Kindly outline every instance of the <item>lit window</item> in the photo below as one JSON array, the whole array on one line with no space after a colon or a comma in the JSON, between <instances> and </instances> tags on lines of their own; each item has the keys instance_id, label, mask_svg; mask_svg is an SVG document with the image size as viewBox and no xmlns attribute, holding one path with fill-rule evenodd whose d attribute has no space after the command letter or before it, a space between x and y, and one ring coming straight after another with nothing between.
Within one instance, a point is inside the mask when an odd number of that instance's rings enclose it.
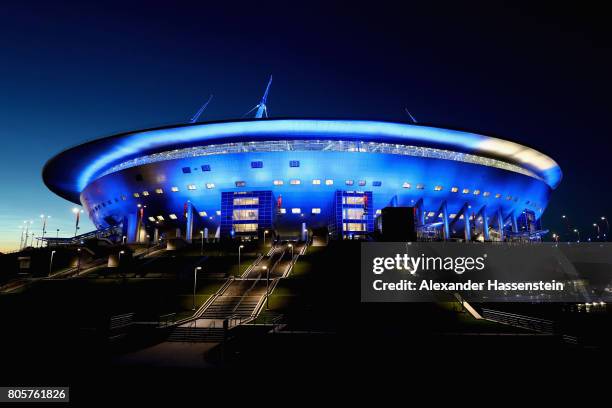
<instances>
[{"instance_id":1,"label":"lit window","mask_svg":"<svg viewBox=\"0 0 612 408\"><path fill-rule=\"evenodd\" d=\"M233 205L236 206L258 205L259 205L259 198L257 197L247 197L245 198L234 198L233 201Z\"/></svg>"},{"instance_id":2,"label":"lit window","mask_svg":"<svg viewBox=\"0 0 612 408\"><path fill-rule=\"evenodd\" d=\"M438 185L437 184L434 188L434 191L440 191L444 188L442 186Z\"/></svg>"},{"instance_id":3,"label":"lit window","mask_svg":"<svg viewBox=\"0 0 612 408\"><path fill-rule=\"evenodd\" d=\"M424 189L424 185L419 183L419 184L416 185L416 188L420 190L423 190Z\"/></svg>"},{"instance_id":4,"label":"lit window","mask_svg":"<svg viewBox=\"0 0 612 408\"><path fill-rule=\"evenodd\" d=\"M312 182L313 185L319 185L321 184L321 180L319 179L313 179Z\"/></svg>"},{"instance_id":5,"label":"lit window","mask_svg":"<svg viewBox=\"0 0 612 408\"><path fill-rule=\"evenodd\" d=\"M451 192L455 193L458 192L458 187L452 187L451 190Z\"/></svg>"},{"instance_id":6,"label":"lit window","mask_svg":"<svg viewBox=\"0 0 612 408\"><path fill-rule=\"evenodd\" d=\"M159 188L157 188L156 190L155 188L155 193L158 194L163 194L163 189Z\"/></svg>"},{"instance_id":7,"label":"lit window","mask_svg":"<svg viewBox=\"0 0 612 408\"><path fill-rule=\"evenodd\" d=\"M191 168L189 167L183 167L182 170L182 172L186 174L191 173Z\"/></svg>"},{"instance_id":8,"label":"lit window","mask_svg":"<svg viewBox=\"0 0 612 408\"><path fill-rule=\"evenodd\" d=\"M164 217L161 215L159 215L156 217L158 221L164 221Z\"/></svg>"},{"instance_id":9,"label":"lit window","mask_svg":"<svg viewBox=\"0 0 612 408\"><path fill-rule=\"evenodd\" d=\"M382 182L380 181L373 181L372 185L376 187L380 187L382 184Z\"/></svg>"},{"instance_id":10,"label":"lit window","mask_svg":"<svg viewBox=\"0 0 612 408\"><path fill-rule=\"evenodd\" d=\"M377 209L376 212L377 215L380 215L382 213L381 209Z\"/></svg>"},{"instance_id":11,"label":"lit window","mask_svg":"<svg viewBox=\"0 0 612 408\"><path fill-rule=\"evenodd\" d=\"M199 214L201 217L205 217L207 216L207 212L205 211L200 211Z\"/></svg>"},{"instance_id":12,"label":"lit window","mask_svg":"<svg viewBox=\"0 0 612 408\"><path fill-rule=\"evenodd\" d=\"M495 198L499 199L501 197L501 193L500 195L499 193L495 195Z\"/></svg>"},{"instance_id":13,"label":"lit window","mask_svg":"<svg viewBox=\"0 0 612 408\"><path fill-rule=\"evenodd\" d=\"M149 221L154 222L156 221L154 217L150 216L149 218L148 216Z\"/></svg>"},{"instance_id":14,"label":"lit window","mask_svg":"<svg viewBox=\"0 0 612 408\"><path fill-rule=\"evenodd\" d=\"M176 220L177 218L178 217L174 214L169 214L169 218L173 220Z\"/></svg>"},{"instance_id":15,"label":"lit window","mask_svg":"<svg viewBox=\"0 0 612 408\"><path fill-rule=\"evenodd\" d=\"M133 197L137 198L140 197L140 194L136 192L137 193L133 193Z\"/></svg>"},{"instance_id":16,"label":"lit window","mask_svg":"<svg viewBox=\"0 0 612 408\"><path fill-rule=\"evenodd\" d=\"M188 186L188 190L196 190L196 188L197 188L195 184L189 184Z\"/></svg>"},{"instance_id":17,"label":"lit window","mask_svg":"<svg viewBox=\"0 0 612 408\"><path fill-rule=\"evenodd\" d=\"M273 183L274 185L279 186L284 184L283 180L274 180Z\"/></svg>"},{"instance_id":18,"label":"lit window","mask_svg":"<svg viewBox=\"0 0 612 408\"><path fill-rule=\"evenodd\" d=\"M179 188L175 186L173 186L172 188L171 186L171 191L174 192L178 192L179 190Z\"/></svg>"},{"instance_id":19,"label":"lit window","mask_svg":"<svg viewBox=\"0 0 612 408\"><path fill-rule=\"evenodd\" d=\"M463 195L464 194L467 194L471 191L469 189L465 188L462 190Z\"/></svg>"},{"instance_id":20,"label":"lit window","mask_svg":"<svg viewBox=\"0 0 612 408\"><path fill-rule=\"evenodd\" d=\"M365 201L363 196L349 196L347 197L343 197L343 204L359 205L363 205Z\"/></svg>"},{"instance_id":21,"label":"lit window","mask_svg":"<svg viewBox=\"0 0 612 408\"><path fill-rule=\"evenodd\" d=\"M479 195L480 194L480 190L474 190L473 193L475 195Z\"/></svg>"},{"instance_id":22,"label":"lit window","mask_svg":"<svg viewBox=\"0 0 612 408\"><path fill-rule=\"evenodd\" d=\"M211 169L210 165L206 164L204 165L202 165L201 168L203 172L207 172L211 171Z\"/></svg>"},{"instance_id":23,"label":"lit window","mask_svg":"<svg viewBox=\"0 0 612 408\"><path fill-rule=\"evenodd\" d=\"M358 184L360 185L358 186L365 186L366 184L366 180L359 180Z\"/></svg>"},{"instance_id":24,"label":"lit window","mask_svg":"<svg viewBox=\"0 0 612 408\"><path fill-rule=\"evenodd\" d=\"M344 231L350 231L348 232L357 231L366 231L365 224L361 223L344 223L343 226Z\"/></svg>"},{"instance_id":25,"label":"lit window","mask_svg":"<svg viewBox=\"0 0 612 408\"><path fill-rule=\"evenodd\" d=\"M207 183L206 186L207 189L211 189L215 188L215 184L213 183Z\"/></svg>"},{"instance_id":26,"label":"lit window","mask_svg":"<svg viewBox=\"0 0 612 408\"><path fill-rule=\"evenodd\" d=\"M352 180L345 180L345 184L349 186L352 186L354 183L354 181Z\"/></svg>"},{"instance_id":27,"label":"lit window","mask_svg":"<svg viewBox=\"0 0 612 408\"><path fill-rule=\"evenodd\" d=\"M258 220L258 209L234 209L233 212L232 216L232 220L239 221L249 221Z\"/></svg>"},{"instance_id":28,"label":"lit window","mask_svg":"<svg viewBox=\"0 0 612 408\"><path fill-rule=\"evenodd\" d=\"M285 214L286 213L286 209L285 208L281 208L280 211L281 214Z\"/></svg>"},{"instance_id":29,"label":"lit window","mask_svg":"<svg viewBox=\"0 0 612 408\"><path fill-rule=\"evenodd\" d=\"M258 227L258 224L254 223L250 223L246 224L235 224L234 227L234 231L237 232L253 232L257 231Z\"/></svg>"},{"instance_id":30,"label":"lit window","mask_svg":"<svg viewBox=\"0 0 612 408\"><path fill-rule=\"evenodd\" d=\"M428 217L432 217L435 216L435 213L431 211L428 213Z\"/></svg>"},{"instance_id":31,"label":"lit window","mask_svg":"<svg viewBox=\"0 0 612 408\"><path fill-rule=\"evenodd\" d=\"M363 219L364 213L364 209L362 208L346 208L344 209L343 210L343 219L346 220L359 220Z\"/></svg>"},{"instance_id":32,"label":"lit window","mask_svg":"<svg viewBox=\"0 0 612 408\"><path fill-rule=\"evenodd\" d=\"M402 187L406 189L410 189L411 188L411 184L407 182L404 182L402 186Z\"/></svg>"},{"instance_id":33,"label":"lit window","mask_svg":"<svg viewBox=\"0 0 612 408\"><path fill-rule=\"evenodd\" d=\"M319 214L321 213L321 209L319 208L312 208L312 214Z\"/></svg>"},{"instance_id":34,"label":"lit window","mask_svg":"<svg viewBox=\"0 0 612 408\"><path fill-rule=\"evenodd\" d=\"M292 179L291 181L290 179L290 184L293 185L299 185L301 184L301 180L297 179Z\"/></svg>"},{"instance_id":35,"label":"lit window","mask_svg":"<svg viewBox=\"0 0 612 408\"><path fill-rule=\"evenodd\" d=\"M334 183L335 182L331 179L326 179L325 181L325 185L333 185Z\"/></svg>"},{"instance_id":36,"label":"lit window","mask_svg":"<svg viewBox=\"0 0 612 408\"><path fill-rule=\"evenodd\" d=\"M235 184L236 187L244 187L246 186L246 182L244 181L236 181Z\"/></svg>"},{"instance_id":37,"label":"lit window","mask_svg":"<svg viewBox=\"0 0 612 408\"><path fill-rule=\"evenodd\" d=\"M449 217L450 219L454 219L456 216L456 214L454 213L450 214Z\"/></svg>"},{"instance_id":38,"label":"lit window","mask_svg":"<svg viewBox=\"0 0 612 408\"><path fill-rule=\"evenodd\" d=\"M217 210L216 213L217 216L220 216L221 215L221 211L219 210Z\"/></svg>"},{"instance_id":39,"label":"lit window","mask_svg":"<svg viewBox=\"0 0 612 408\"><path fill-rule=\"evenodd\" d=\"M490 192L485 191L484 193L483 191L483 196L486 197L490 196Z\"/></svg>"},{"instance_id":40,"label":"lit window","mask_svg":"<svg viewBox=\"0 0 612 408\"><path fill-rule=\"evenodd\" d=\"M299 208L292 208L291 210L292 214L299 214L301 213L301 209Z\"/></svg>"},{"instance_id":41,"label":"lit window","mask_svg":"<svg viewBox=\"0 0 612 408\"><path fill-rule=\"evenodd\" d=\"M252 161L251 164L251 168L263 168L263 161Z\"/></svg>"},{"instance_id":42,"label":"lit window","mask_svg":"<svg viewBox=\"0 0 612 408\"><path fill-rule=\"evenodd\" d=\"M149 192L147 191L143 191L142 194L144 196L149 196Z\"/></svg>"},{"instance_id":43,"label":"lit window","mask_svg":"<svg viewBox=\"0 0 612 408\"><path fill-rule=\"evenodd\" d=\"M300 161L296 160L291 160L289 163L290 167L300 167Z\"/></svg>"}]
</instances>

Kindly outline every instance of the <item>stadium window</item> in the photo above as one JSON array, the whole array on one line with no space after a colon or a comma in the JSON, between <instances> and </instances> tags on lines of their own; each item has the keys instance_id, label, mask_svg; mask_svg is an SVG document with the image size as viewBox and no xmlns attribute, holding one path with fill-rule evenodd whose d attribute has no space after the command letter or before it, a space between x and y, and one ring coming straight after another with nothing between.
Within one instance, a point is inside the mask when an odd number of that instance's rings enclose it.
<instances>
[{"instance_id":1,"label":"stadium window","mask_svg":"<svg viewBox=\"0 0 612 408\"><path fill-rule=\"evenodd\" d=\"M292 208L291 210L292 214L299 214L301 213L301 209L299 208Z\"/></svg>"},{"instance_id":2,"label":"stadium window","mask_svg":"<svg viewBox=\"0 0 612 408\"><path fill-rule=\"evenodd\" d=\"M483 191L483 196L486 197L490 196L491 193L486 191L484 193Z\"/></svg>"},{"instance_id":3,"label":"stadium window","mask_svg":"<svg viewBox=\"0 0 612 408\"><path fill-rule=\"evenodd\" d=\"M467 194L471 191L469 189L465 188L462 190L463 195L464 194Z\"/></svg>"},{"instance_id":4,"label":"stadium window","mask_svg":"<svg viewBox=\"0 0 612 408\"><path fill-rule=\"evenodd\" d=\"M289 163L290 167L300 167L300 161L298 160L291 160Z\"/></svg>"},{"instance_id":5,"label":"stadium window","mask_svg":"<svg viewBox=\"0 0 612 408\"><path fill-rule=\"evenodd\" d=\"M366 184L366 180L359 180L358 185L361 186L365 186Z\"/></svg>"},{"instance_id":6,"label":"stadium window","mask_svg":"<svg viewBox=\"0 0 612 408\"><path fill-rule=\"evenodd\" d=\"M284 184L284 181L282 180L274 180L273 183L275 186L279 186Z\"/></svg>"},{"instance_id":7,"label":"stadium window","mask_svg":"<svg viewBox=\"0 0 612 408\"><path fill-rule=\"evenodd\" d=\"M207 164L201 166L201 170L204 172L208 172L211 171L211 166Z\"/></svg>"},{"instance_id":8,"label":"stadium window","mask_svg":"<svg viewBox=\"0 0 612 408\"><path fill-rule=\"evenodd\" d=\"M171 191L174 192L178 192L179 190L179 188L175 186L173 186L172 188L171 186Z\"/></svg>"},{"instance_id":9,"label":"stadium window","mask_svg":"<svg viewBox=\"0 0 612 408\"><path fill-rule=\"evenodd\" d=\"M196 188L197 188L195 184L190 184L187 186L188 190L196 190Z\"/></svg>"},{"instance_id":10,"label":"stadium window","mask_svg":"<svg viewBox=\"0 0 612 408\"><path fill-rule=\"evenodd\" d=\"M246 182L244 181L236 181L235 184L236 187L244 187L246 186Z\"/></svg>"},{"instance_id":11,"label":"stadium window","mask_svg":"<svg viewBox=\"0 0 612 408\"><path fill-rule=\"evenodd\" d=\"M157 188L156 190L155 188L155 193L158 194L163 194L163 189L161 188Z\"/></svg>"},{"instance_id":12,"label":"stadium window","mask_svg":"<svg viewBox=\"0 0 612 408\"><path fill-rule=\"evenodd\" d=\"M139 198L140 196L140 194L136 192L137 193L133 193L133 197L135 198Z\"/></svg>"},{"instance_id":13,"label":"stadium window","mask_svg":"<svg viewBox=\"0 0 612 408\"><path fill-rule=\"evenodd\" d=\"M149 218L148 216L149 221L154 222L156 221L154 217L150 216Z\"/></svg>"},{"instance_id":14,"label":"stadium window","mask_svg":"<svg viewBox=\"0 0 612 408\"><path fill-rule=\"evenodd\" d=\"M313 185L319 185L321 184L321 180L319 179L313 179L312 182Z\"/></svg>"},{"instance_id":15,"label":"stadium window","mask_svg":"<svg viewBox=\"0 0 612 408\"><path fill-rule=\"evenodd\" d=\"M207 189L211 189L215 188L215 184L213 183L206 183L206 187Z\"/></svg>"},{"instance_id":16,"label":"stadium window","mask_svg":"<svg viewBox=\"0 0 612 408\"><path fill-rule=\"evenodd\" d=\"M301 184L301 180L297 179L292 179L291 181L290 179L290 184L293 185L299 185Z\"/></svg>"},{"instance_id":17,"label":"stadium window","mask_svg":"<svg viewBox=\"0 0 612 408\"><path fill-rule=\"evenodd\" d=\"M286 209L285 208L281 208L280 211L281 214L285 214L286 213Z\"/></svg>"},{"instance_id":18,"label":"stadium window","mask_svg":"<svg viewBox=\"0 0 612 408\"><path fill-rule=\"evenodd\" d=\"M335 182L331 179L326 179L325 181L325 185L333 185L334 183Z\"/></svg>"},{"instance_id":19,"label":"stadium window","mask_svg":"<svg viewBox=\"0 0 612 408\"><path fill-rule=\"evenodd\" d=\"M434 191L440 191L444 188L442 186L438 185L437 184L434 188Z\"/></svg>"},{"instance_id":20,"label":"stadium window","mask_svg":"<svg viewBox=\"0 0 612 408\"><path fill-rule=\"evenodd\" d=\"M451 192L455 193L458 192L459 188L458 190L458 187L452 187L451 190Z\"/></svg>"},{"instance_id":21,"label":"stadium window","mask_svg":"<svg viewBox=\"0 0 612 408\"><path fill-rule=\"evenodd\" d=\"M263 161L252 161L251 164L251 168L263 168Z\"/></svg>"},{"instance_id":22,"label":"stadium window","mask_svg":"<svg viewBox=\"0 0 612 408\"><path fill-rule=\"evenodd\" d=\"M372 185L375 187L379 187L382 186L382 182L380 181L373 181Z\"/></svg>"},{"instance_id":23,"label":"stadium window","mask_svg":"<svg viewBox=\"0 0 612 408\"><path fill-rule=\"evenodd\" d=\"M495 193L495 198L498 199L501 197L501 194L497 193L496 195Z\"/></svg>"},{"instance_id":24,"label":"stadium window","mask_svg":"<svg viewBox=\"0 0 612 408\"><path fill-rule=\"evenodd\" d=\"M404 182L402 186L402 187L406 189L410 189L411 188L411 184L407 182Z\"/></svg>"},{"instance_id":25,"label":"stadium window","mask_svg":"<svg viewBox=\"0 0 612 408\"><path fill-rule=\"evenodd\" d=\"M480 194L480 190L476 189L478 190L474 190L473 193L475 195L479 195Z\"/></svg>"},{"instance_id":26,"label":"stadium window","mask_svg":"<svg viewBox=\"0 0 612 408\"><path fill-rule=\"evenodd\" d=\"M423 190L424 189L424 185L419 183L419 184L416 185L416 188L420 190Z\"/></svg>"},{"instance_id":27,"label":"stadium window","mask_svg":"<svg viewBox=\"0 0 612 408\"><path fill-rule=\"evenodd\" d=\"M156 217L158 221L164 221L164 217L161 215L159 215Z\"/></svg>"},{"instance_id":28,"label":"stadium window","mask_svg":"<svg viewBox=\"0 0 612 408\"><path fill-rule=\"evenodd\" d=\"M312 214L319 214L321 213L321 209L319 208L312 208Z\"/></svg>"},{"instance_id":29,"label":"stadium window","mask_svg":"<svg viewBox=\"0 0 612 408\"><path fill-rule=\"evenodd\" d=\"M435 213L431 211L428 213L428 217L432 217L435 216Z\"/></svg>"},{"instance_id":30,"label":"stadium window","mask_svg":"<svg viewBox=\"0 0 612 408\"><path fill-rule=\"evenodd\" d=\"M234 231L239 233L246 232L253 232L257 231L258 227L258 223L249 223L245 224L235 224L234 227Z\"/></svg>"},{"instance_id":31,"label":"stadium window","mask_svg":"<svg viewBox=\"0 0 612 408\"><path fill-rule=\"evenodd\" d=\"M221 211L219 210L217 210L216 213L217 216L220 216L221 215Z\"/></svg>"},{"instance_id":32,"label":"stadium window","mask_svg":"<svg viewBox=\"0 0 612 408\"><path fill-rule=\"evenodd\" d=\"M345 180L345 184L349 186L352 186L354 183L354 181L352 180Z\"/></svg>"},{"instance_id":33,"label":"stadium window","mask_svg":"<svg viewBox=\"0 0 612 408\"><path fill-rule=\"evenodd\" d=\"M149 196L149 192L147 191L143 191L142 194L144 196Z\"/></svg>"},{"instance_id":34,"label":"stadium window","mask_svg":"<svg viewBox=\"0 0 612 408\"><path fill-rule=\"evenodd\" d=\"M205 211L200 211L199 214L201 217L205 217L207 216L207 212Z\"/></svg>"},{"instance_id":35,"label":"stadium window","mask_svg":"<svg viewBox=\"0 0 612 408\"><path fill-rule=\"evenodd\" d=\"M187 174L191 173L191 168L189 167L183 167L182 170L183 173Z\"/></svg>"},{"instance_id":36,"label":"stadium window","mask_svg":"<svg viewBox=\"0 0 612 408\"><path fill-rule=\"evenodd\" d=\"M244 206L255 205L259 205L259 197L247 197L245 198L234 198L233 201L233 205L236 206Z\"/></svg>"},{"instance_id":37,"label":"stadium window","mask_svg":"<svg viewBox=\"0 0 612 408\"><path fill-rule=\"evenodd\" d=\"M377 209L376 211L376 215L380 215L382 213L381 209Z\"/></svg>"},{"instance_id":38,"label":"stadium window","mask_svg":"<svg viewBox=\"0 0 612 408\"><path fill-rule=\"evenodd\" d=\"M177 219L177 216L174 214L169 214L169 218L175 220Z\"/></svg>"}]
</instances>

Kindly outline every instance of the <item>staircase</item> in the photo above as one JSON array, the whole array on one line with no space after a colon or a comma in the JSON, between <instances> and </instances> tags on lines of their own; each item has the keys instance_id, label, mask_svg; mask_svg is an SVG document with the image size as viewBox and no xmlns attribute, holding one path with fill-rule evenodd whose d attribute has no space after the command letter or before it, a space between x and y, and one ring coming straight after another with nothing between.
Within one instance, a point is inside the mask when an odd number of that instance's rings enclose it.
<instances>
[{"instance_id":1,"label":"staircase","mask_svg":"<svg viewBox=\"0 0 612 408\"><path fill-rule=\"evenodd\" d=\"M218 343L224 341L224 329L216 327L205 328L197 327L189 327L181 326L175 328L168 337L167 341L172 342L205 342Z\"/></svg>"},{"instance_id":2,"label":"staircase","mask_svg":"<svg viewBox=\"0 0 612 408\"><path fill-rule=\"evenodd\" d=\"M259 296L247 296L243 297L239 296L219 296L213 303L208 306L200 318L205 319L224 319L232 317L250 317L258 303L260 298Z\"/></svg>"}]
</instances>

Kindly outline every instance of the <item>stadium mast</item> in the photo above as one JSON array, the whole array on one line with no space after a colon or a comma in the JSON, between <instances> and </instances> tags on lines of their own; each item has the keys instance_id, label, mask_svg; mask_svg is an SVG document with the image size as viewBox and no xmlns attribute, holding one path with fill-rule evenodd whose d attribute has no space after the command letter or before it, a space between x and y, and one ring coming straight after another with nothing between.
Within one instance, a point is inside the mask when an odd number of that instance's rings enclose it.
<instances>
[{"instance_id":1,"label":"stadium mast","mask_svg":"<svg viewBox=\"0 0 612 408\"><path fill-rule=\"evenodd\" d=\"M409 109L405 108L405 111L408 115L413 123L416 124L418 123L416 119L413 116L408 110Z\"/></svg>"},{"instance_id":2,"label":"stadium mast","mask_svg":"<svg viewBox=\"0 0 612 408\"><path fill-rule=\"evenodd\" d=\"M212 93L209 98L205 103L196 113L190 120L190 123L196 123L200 116L204 111L205 110L212 99L213 97Z\"/></svg>"},{"instance_id":3,"label":"stadium mast","mask_svg":"<svg viewBox=\"0 0 612 408\"><path fill-rule=\"evenodd\" d=\"M255 116L255 118L262 118L265 113L265 115L266 119L268 116L268 112L266 104L269 91L272 81L272 75L271 75L265 91L263 96L260 102L243 116L244 117L256 109L257 109Z\"/></svg>"}]
</instances>

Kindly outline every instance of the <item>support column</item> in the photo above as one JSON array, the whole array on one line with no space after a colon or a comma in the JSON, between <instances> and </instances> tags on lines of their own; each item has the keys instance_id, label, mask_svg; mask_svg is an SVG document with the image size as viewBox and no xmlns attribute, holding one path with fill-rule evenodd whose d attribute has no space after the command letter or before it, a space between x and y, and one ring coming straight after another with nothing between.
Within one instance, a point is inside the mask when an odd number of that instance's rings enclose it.
<instances>
[{"instance_id":1,"label":"support column","mask_svg":"<svg viewBox=\"0 0 612 408\"><path fill-rule=\"evenodd\" d=\"M186 205L187 205L186 218L186 241L190 243L191 243L192 239L193 231L193 206L192 204L189 200Z\"/></svg>"},{"instance_id":2,"label":"support column","mask_svg":"<svg viewBox=\"0 0 612 408\"><path fill-rule=\"evenodd\" d=\"M175 236L176 238L180 238L182 237L182 233L180 228L176 228L175 231Z\"/></svg>"},{"instance_id":3,"label":"support column","mask_svg":"<svg viewBox=\"0 0 612 408\"><path fill-rule=\"evenodd\" d=\"M504 220L501 208L500 208L497 213L498 232L499 232L500 241L503 241L504 239Z\"/></svg>"},{"instance_id":4,"label":"support column","mask_svg":"<svg viewBox=\"0 0 612 408\"><path fill-rule=\"evenodd\" d=\"M470 242L471 240L471 224L470 220L471 212L468 208L464 214L464 237L466 242Z\"/></svg>"},{"instance_id":5,"label":"support column","mask_svg":"<svg viewBox=\"0 0 612 408\"><path fill-rule=\"evenodd\" d=\"M125 217L127 225L127 229L126 233L127 239L127 243L137 243L138 223L138 213L130 213Z\"/></svg>"},{"instance_id":6,"label":"support column","mask_svg":"<svg viewBox=\"0 0 612 408\"><path fill-rule=\"evenodd\" d=\"M444 201L441 205L436 216L438 216L441 212L443 219L443 237L444 241L448 241L450 238L450 228L446 201Z\"/></svg>"},{"instance_id":7,"label":"support column","mask_svg":"<svg viewBox=\"0 0 612 408\"><path fill-rule=\"evenodd\" d=\"M204 229L204 238L207 243L209 239L209 231L207 227L205 228Z\"/></svg>"},{"instance_id":8,"label":"support column","mask_svg":"<svg viewBox=\"0 0 612 408\"><path fill-rule=\"evenodd\" d=\"M306 223L302 223L301 230L301 240L304 242L306 242L308 238L308 231L306 225Z\"/></svg>"},{"instance_id":9,"label":"support column","mask_svg":"<svg viewBox=\"0 0 612 408\"><path fill-rule=\"evenodd\" d=\"M154 244L157 244L159 241L159 229L157 228L154 229L154 234L153 238Z\"/></svg>"},{"instance_id":10,"label":"support column","mask_svg":"<svg viewBox=\"0 0 612 408\"><path fill-rule=\"evenodd\" d=\"M486 211L486 206L487 205L483 206L479 212L483 220L483 234L485 242L490 240L489 233L489 226Z\"/></svg>"},{"instance_id":11,"label":"support column","mask_svg":"<svg viewBox=\"0 0 612 408\"><path fill-rule=\"evenodd\" d=\"M512 231L515 233L518 233L518 227L517 218L515 213L514 210L511 214Z\"/></svg>"},{"instance_id":12,"label":"support column","mask_svg":"<svg viewBox=\"0 0 612 408\"><path fill-rule=\"evenodd\" d=\"M423 204L423 200L422 198L417 201L417 202L415 206L417 208L419 225L421 226L425 224L425 212Z\"/></svg>"}]
</instances>

